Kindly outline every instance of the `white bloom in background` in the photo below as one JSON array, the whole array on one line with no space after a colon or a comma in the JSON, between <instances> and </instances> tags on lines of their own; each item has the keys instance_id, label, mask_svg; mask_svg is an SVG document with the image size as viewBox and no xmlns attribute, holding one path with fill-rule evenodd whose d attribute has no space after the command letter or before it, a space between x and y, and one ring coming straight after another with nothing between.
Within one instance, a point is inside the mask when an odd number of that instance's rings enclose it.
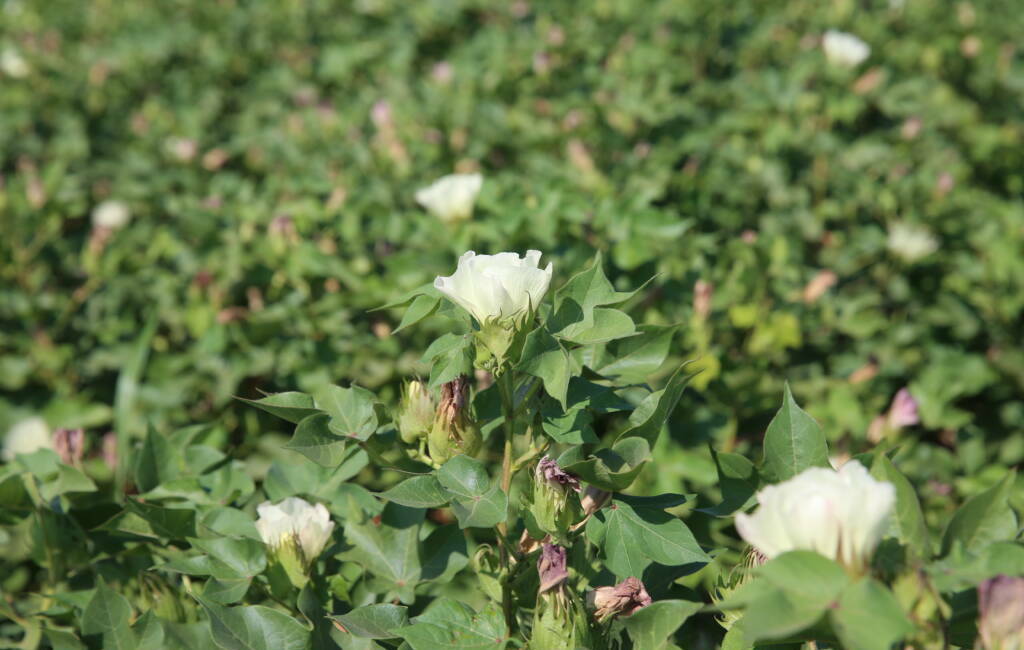
<instances>
[{"instance_id":1,"label":"white bloom in background","mask_svg":"<svg viewBox=\"0 0 1024 650\"><path fill-rule=\"evenodd\" d=\"M107 200L97 205L93 210L91 214L92 222L95 227L111 230L116 230L126 226L132 216L126 203L118 200Z\"/></svg>"},{"instance_id":2,"label":"white bloom in background","mask_svg":"<svg viewBox=\"0 0 1024 650\"><path fill-rule=\"evenodd\" d=\"M6 76L13 78L25 78L30 72L30 68L27 62L17 50L9 47L4 49L0 56L0 68Z\"/></svg>"},{"instance_id":3,"label":"white bloom in background","mask_svg":"<svg viewBox=\"0 0 1024 650\"><path fill-rule=\"evenodd\" d=\"M290 497L275 505L268 501L258 506L257 510L259 517L256 523L256 527L263 541L273 550L295 541L307 564L312 563L323 550L330 538L334 525L326 508L321 504L313 505L298 497Z\"/></svg>"},{"instance_id":4,"label":"white bloom in background","mask_svg":"<svg viewBox=\"0 0 1024 650\"><path fill-rule=\"evenodd\" d=\"M890 227L887 242L887 247L889 251L908 262L914 262L929 255L938 249L939 243L927 228L904 222L896 222Z\"/></svg>"},{"instance_id":5,"label":"white bloom in background","mask_svg":"<svg viewBox=\"0 0 1024 650\"><path fill-rule=\"evenodd\" d=\"M823 468L810 468L787 481L763 488L757 495L759 507L752 515L742 513L736 516L736 527L742 538L769 559L788 551L797 550L815 551L842 564L853 573L863 572L888 525L888 520L895 503L895 489L891 484L874 479L860 463L850 460L839 471Z\"/></svg>"},{"instance_id":6,"label":"white bloom in background","mask_svg":"<svg viewBox=\"0 0 1024 650\"><path fill-rule=\"evenodd\" d=\"M41 449L53 449L50 428L42 417L32 417L20 421L11 428L5 436L2 455L3 461L12 461L17 454L28 454Z\"/></svg>"},{"instance_id":7,"label":"white bloom in background","mask_svg":"<svg viewBox=\"0 0 1024 650\"><path fill-rule=\"evenodd\" d=\"M472 216L475 201L482 187L483 177L478 173L470 174L453 174L442 177L429 186L416 192L415 198L418 203L442 221L447 223L467 219Z\"/></svg>"},{"instance_id":8,"label":"white bloom in background","mask_svg":"<svg viewBox=\"0 0 1024 650\"><path fill-rule=\"evenodd\" d=\"M871 49L869 45L855 35L835 30L828 30L823 37L822 46L827 60L832 64L844 67L856 67L870 56Z\"/></svg>"},{"instance_id":9,"label":"white bloom in background","mask_svg":"<svg viewBox=\"0 0 1024 650\"><path fill-rule=\"evenodd\" d=\"M456 271L451 277L436 277L434 286L456 303L468 311L482 325L492 322L518 318L539 306L549 286L552 274L552 263L544 269L539 268L541 252L530 249L523 258L513 252L505 252L494 255L477 255L471 250L460 257Z\"/></svg>"}]
</instances>

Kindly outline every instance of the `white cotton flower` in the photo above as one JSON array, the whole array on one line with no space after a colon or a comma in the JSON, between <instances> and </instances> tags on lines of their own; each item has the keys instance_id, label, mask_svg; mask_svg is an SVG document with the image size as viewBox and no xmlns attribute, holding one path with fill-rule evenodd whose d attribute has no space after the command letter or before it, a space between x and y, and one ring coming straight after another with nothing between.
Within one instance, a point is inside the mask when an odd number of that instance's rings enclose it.
<instances>
[{"instance_id":1,"label":"white cotton flower","mask_svg":"<svg viewBox=\"0 0 1024 650\"><path fill-rule=\"evenodd\" d=\"M835 30L828 30L823 37L822 46L827 60L832 64L844 67L856 67L869 57L871 50L870 46L855 35Z\"/></svg>"},{"instance_id":2,"label":"white cotton flower","mask_svg":"<svg viewBox=\"0 0 1024 650\"><path fill-rule=\"evenodd\" d=\"M50 428L42 417L31 417L20 421L11 428L5 436L2 455L3 461L11 461L19 454L28 454L41 449L53 449Z\"/></svg>"},{"instance_id":3,"label":"white cotton flower","mask_svg":"<svg viewBox=\"0 0 1024 650\"><path fill-rule=\"evenodd\" d=\"M848 461L838 472L825 468L810 468L787 481L766 487L757 493L759 508L751 515L743 513L736 516L736 528L743 539L769 559L791 550L815 551L842 564L855 574L863 572L887 527L889 518L895 503L895 488L889 483L875 480L858 461Z\"/></svg>"},{"instance_id":4,"label":"white cotton flower","mask_svg":"<svg viewBox=\"0 0 1024 650\"><path fill-rule=\"evenodd\" d=\"M320 555L329 540L334 527L327 509L321 504L313 505L298 497L290 497L275 505L268 501L258 506L257 510L259 517L255 525L263 541L272 551L296 542L304 562L307 566Z\"/></svg>"},{"instance_id":5,"label":"white cotton flower","mask_svg":"<svg viewBox=\"0 0 1024 650\"><path fill-rule=\"evenodd\" d=\"M478 173L470 174L453 174L442 177L429 186L416 192L415 198L418 203L442 221L448 223L467 219L472 216L475 201L482 187L483 177Z\"/></svg>"},{"instance_id":6,"label":"white cotton flower","mask_svg":"<svg viewBox=\"0 0 1024 650\"><path fill-rule=\"evenodd\" d=\"M927 228L920 226L903 222L896 222L890 227L887 242L887 247L889 251L908 262L914 262L929 255L938 249L939 243Z\"/></svg>"},{"instance_id":7,"label":"white cotton flower","mask_svg":"<svg viewBox=\"0 0 1024 650\"><path fill-rule=\"evenodd\" d=\"M30 72L30 68L27 62L21 54L15 49L9 47L4 49L0 56L0 68L6 76L13 78L25 78Z\"/></svg>"},{"instance_id":8,"label":"white cotton flower","mask_svg":"<svg viewBox=\"0 0 1024 650\"><path fill-rule=\"evenodd\" d=\"M482 325L492 322L514 320L537 308L548 289L552 274L552 263L544 269L539 268L541 252L530 249L523 258L516 253L505 252L494 255L477 255L471 250L460 257L455 273L448 277L436 277L434 286L456 303L468 311Z\"/></svg>"},{"instance_id":9,"label":"white cotton flower","mask_svg":"<svg viewBox=\"0 0 1024 650\"><path fill-rule=\"evenodd\" d=\"M131 217L130 210L125 202L117 200L107 200L97 205L93 210L91 216L94 227L102 228L110 230L116 230L126 226Z\"/></svg>"}]
</instances>

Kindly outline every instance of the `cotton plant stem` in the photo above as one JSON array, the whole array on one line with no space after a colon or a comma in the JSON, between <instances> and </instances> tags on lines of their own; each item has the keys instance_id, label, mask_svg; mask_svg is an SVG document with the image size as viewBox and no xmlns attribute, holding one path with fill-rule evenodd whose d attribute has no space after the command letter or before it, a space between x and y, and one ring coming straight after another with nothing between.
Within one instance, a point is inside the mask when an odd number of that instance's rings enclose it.
<instances>
[{"instance_id":1,"label":"cotton plant stem","mask_svg":"<svg viewBox=\"0 0 1024 650\"><path fill-rule=\"evenodd\" d=\"M516 411L513 399L514 383L514 375L510 372L506 372L497 377L498 388L502 403L505 419L503 428L504 434L501 487L503 492L508 495L510 490L513 471L513 442ZM511 554L507 547L508 525L506 520L499 523L497 527L500 538L501 583L502 587L502 606L507 627L511 631L515 628L510 578Z\"/></svg>"}]
</instances>

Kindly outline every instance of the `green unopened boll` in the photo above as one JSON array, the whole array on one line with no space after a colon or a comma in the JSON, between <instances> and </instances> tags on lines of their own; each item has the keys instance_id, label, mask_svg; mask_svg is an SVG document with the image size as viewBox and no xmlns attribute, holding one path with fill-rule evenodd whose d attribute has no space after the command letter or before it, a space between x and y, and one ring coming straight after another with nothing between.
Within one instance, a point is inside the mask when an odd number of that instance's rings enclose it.
<instances>
[{"instance_id":1,"label":"green unopened boll","mask_svg":"<svg viewBox=\"0 0 1024 650\"><path fill-rule=\"evenodd\" d=\"M398 427L400 435L403 441L409 444L413 444L427 436L432 429L435 413L435 404L427 388L421 381L413 380L406 385L401 401L398 420Z\"/></svg>"}]
</instances>

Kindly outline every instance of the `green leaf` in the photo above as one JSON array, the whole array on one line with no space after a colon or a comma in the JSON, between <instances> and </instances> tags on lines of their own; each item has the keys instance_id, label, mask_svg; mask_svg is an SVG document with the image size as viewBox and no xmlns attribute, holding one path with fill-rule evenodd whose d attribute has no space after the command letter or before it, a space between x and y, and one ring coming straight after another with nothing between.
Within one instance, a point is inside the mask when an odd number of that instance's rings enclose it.
<instances>
[{"instance_id":1,"label":"green leaf","mask_svg":"<svg viewBox=\"0 0 1024 650\"><path fill-rule=\"evenodd\" d=\"M572 366L568 353L557 340L545 328L539 328L529 333L525 341L518 369L524 373L537 377L542 380L546 392L560 403L565 410L569 381L572 375Z\"/></svg>"},{"instance_id":2,"label":"green leaf","mask_svg":"<svg viewBox=\"0 0 1024 650\"><path fill-rule=\"evenodd\" d=\"M472 375L475 356L475 348L472 337L468 335L455 335L449 334L437 340L434 344L445 343L441 347L444 351L436 354L432 357L432 361L429 385L432 389L451 381L462 375ZM433 343L428 350L428 355L434 347Z\"/></svg>"},{"instance_id":3,"label":"green leaf","mask_svg":"<svg viewBox=\"0 0 1024 650\"><path fill-rule=\"evenodd\" d=\"M408 607L389 604L372 604L357 608L347 613L329 617L342 625L348 633L356 637L374 639L389 639L398 637L396 630L408 624Z\"/></svg>"},{"instance_id":4,"label":"green leaf","mask_svg":"<svg viewBox=\"0 0 1024 650\"><path fill-rule=\"evenodd\" d=\"M193 546L203 551L222 565L227 568L227 572L216 570L211 573L217 578L230 579L251 578L263 572L267 564L265 546L261 541L245 538L219 537L220 538L199 539L195 538L188 540Z\"/></svg>"},{"instance_id":5,"label":"green leaf","mask_svg":"<svg viewBox=\"0 0 1024 650\"><path fill-rule=\"evenodd\" d=\"M561 455L557 461L564 470L599 488L610 491L618 491L626 489L631 484L642 469L644 464L650 457L650 447L645 439L638 437L633 437L617 441L612 447L599 450L592 455L584 457L582 447L573 447Z\"/></svg>"},{"instance_id":6,"label":"green leaf","mask_svg":"<svg viewBox=\"0 0 1024 650\"><path fill-rule=\"evenodd\" d=\"M452 501L451 508L459 522L460 528L490 528L505 520L507 516L508 504L508 496L497 483L482 495L466 498L457 498Z\"/></svg>"},{"instance_id":7,"label":"green leaf","mask_svg":"<svg viewBox=\"0 0 1024 650\"><path fill-rule=\"evenodd\" d=\"M120 630L127 631L132 613L132 608L127 599L109 587L101 578L92 597L82 612L81 627L82 632L87 635L116 632Z\"/></svg>"},{"instance_id":8,"label":"green leaf","mask_svg":"<svg viewBox=\"0 0 1024 650\"><path fill-rule=\"evenodd\" d=\"M656 501L630 503L620 497L615 497L609 505L596 513L588 522L586 529L588 539L593 543L600 545L606 555L606 567L614 573L619 580L628 577L642 577L644 571L652 562L669 566L709 562L710 558L702 550L691 532L680 519L665 512L663 503Z\"/></svg>"},{"instance_id":9,"label":"green leaf","mask_svg":"<svg viewBox=\"0 0 1024 650\"><path fill-rule=\"evenodd\" d=\"M406 305L411 301L420 296L425 295L439 295L432 282L428 282L409 291L398 298L386 304L370 310L371 312L394 308Z\"/></svg>"},{"instance_id":10,"label":"green leaf","mask_svg":"<svg viewBox=\"0 0 1024 650\"><path fill-rule=\"evenodd\" d=\"M462 532L461 528L454 525L447 525L434 529L421 545L422 580L436 580L443 583L448 581L466 566L468 562L466 535Z\"/></svg>"},{"instance_id":11,"label":"green leaf","mask_svg":"<svg viewBox=\"0 0 1024 650\"><path fill-rule=\"evenodd\" d=\"M223 579L215 578L211 578L205 582L202 591L202 596L206 599L222 605L227 605L235 603L242 599L247 592L252 582L252 578Z\"/></svg>"},{"instance_id":12,"label":"green leaf","mask_svg":"<svg viewBox=\"0 0 1024 650\"><path fill-rule=\"evenodd\" d=\"M297 426L292 438L283 447L300 453L314 462L325 467L337 467L347 458L347 439L333 432L331 428L332 418L326 413L318 412L303 419Z\"/></svg>"},{"instance_id":13,"label":"green leaf","mask_svg":"<svg viewBox=\"0 0 1024 650\"><path fill-rule=\"evenodd\" d=\"M138 516L148 524L156 535L171 539L185 539L189 537L196 537L195 516L195 510L184 508L166 508L129 499L127 503L127 511Z\"/></svg>"},{"instance_id":14,"label":"green leaf","mask_svg":"<svg viewBox=\"0 0 1024 650\"><path fill-rule=\"evenodd\" d=\"M94 482L80 470L72 466L61 464L58 468L57 475L54 479L41 486L40 491L43 498L48 501L60 495L70 493L78 493L95 492L97 488Z\"/></svg>"},{"instance_id":15,"label":"green leaf","mask_svg":"<svg viewBox=\"0 0 1024 650\"><path fill-rule=\"evenodd\" d=\"M629 416L629 428L619 435L618 440L638 437L644 439L650 447L653 447L665 423L677 405L686 385L692 376L684 373L687 364L683 363L673 374L663 388L647 396Z\"/></svg>"},{"instance_id":16,"label":"green leaf","mask_svg":"<svg viewBox=\"0 0 1024 650\"><path fill-rule=\"evenodd\" d=\"M604 308L595 308L589 315L585 314L578 320L562 327L555 333L556 338L583 345L588 345L606 342L631 336L636 333L636 325L630 316L618 309ZM571 309L575 317L578 307L572 301L566 301L555 315L553 319L572 319L566 317L564 312ZM559 321L555 326L563 324Z\"/></svg>"},{"instance_id":17,"label":"green leaf","mask_svg":"<svg viewBox=\"0 0 1024 650\"><path fill-rule=\"evenodd\" d=\"M643 383L662 366L670 351L672 340L679 326L640 325L637 329L638 335L614 341L603 347L597 346L584 349L581 358L582 363L598 374L621 383Z\"/></svg>"},{"instance_id":18,"label":"green leaf","mask_svg":"<svg viewBox=\"0 0 1024 650\"><path fill-rule=\"evenodd\" d=\"M442 486L435 475L431 474L412 477L379 494L381 498L409 507L422 508L440 507L448 503L450 496Z\"/></svg>"},{"instance_id":19,"label":"green leaf","mask_svg":"<svg viewBox=\"0 0 1024 650\"><path fill-rule=\"evenodd\" d=\"M483 495L491 487L491 480L484 463L465 455L457 455L446 462L437 472L437 479L442 486L456 496L467 498Z\"/></svg>"},{"instance_id":20,"label":"green leaf","mask_svg":"<svg viewBox=\"0 0 1024 650\"><path fill-rule=\"evenodd\" d=\"M427 318L436 312L441 302L440 296L434 295L422 294L415 298L406 310L400 323L393 333L397 333Z\"/></svg>"},{"instance_id":21,"label":"green leaf","mask_svg":"<svg viewBox=\"0 0 1024 650\"><path fill-rule=\"evenodd\" d=\"M485 466L481 462L464 455L457 455L445 463L437 472L437 479L442 486L453 495L452 509L462 528L473 527L491 527L504 520L507 516L508 496L500 487L497 482L490 479Z\"/></svg>"},{"instance_id":22,"label":"green leaf","mask_svg":"<svg viewBox=\"0 0 1024 650\"><path fill-rule=\"evenodd\" d=\"M760 478L754 464L745 457L739 454L723 452L716 452L712 447L711 452L717 470L719 485L722 494L722 502L713 507L700 509L701 512L721 517L730 515L736 511L743 508L750 502L760 485Z\"/></svg>"},{"instance_id":23,"label":"green leaf","mask_svg":"<svg viewBox=\"0 0 1024 650\"><path fill-rule=\"evenodd\" d=\"M976 552L992 542L1014 539L1018 531L1017 517L1007 501L1015 478L1015 472L1010 472L1001 482L989 489L968 499L955 513L947 525L942 538L941 555L946 556L956 544L960 544L966 549Z\"/></svg>"},{"instance_id":24,"label":"green leaf","mask_svg":"<svg viewBox=\"0 0 1024 650\"><path fill-rule=\"evenodd\" d=\"M757 570L758 577L742 586L719 606L729 609L738 605L746 608L743 618L739 621L745 640L751 643L764 640L787 639L802 632L816 623L838 600L849 579L842 567L820 554L809 551L791 551L778 556Z\"/></svg>"},{"instance_id":25,"label":"green leaf","mask_svg":"<svg viewBox=\"0 0 1024 650\"><path fill-rule=\"evenodd\" d=\"M844 648L851 650L888 650L895 643L914 632L914 627L903 612L898 601L891 591L878 582L869 578L865 578L847 587L843 592L837 607L830 611L830 618L832 626Z\"/></svg>"},{"instance_id":26,"label":"green leaf","mask_svg":"<svg viewBox=\"0 0 1024 650\"><path fill-rule=\"evenodd\" d=\"M140 492L147 492L155 488L162 483L180 475L181 451L172 445L168 438L157 431L154 427L150 425L143 443L135 459L134 480Z\"/></svg>"},{"instance_id":27,"label":"green leaf","mask_svg":"<svg viewBox=\"0 0 1024 650\"><path fill-rule=\"evenodd\" d=\"M330 416L329 430L337 435L363 441L375 433L380 424L380 406L372 392L355 385L347 388L332 385L320 389L314 396L316 406Z\"/></svg>"},{"instance_id":28,"label":"green leaf","mask_svg":"<svg viewBox=\"0 0 1024 650\"><path fill-rule=\"evenodd\" d=\"M560 444L574 444L595 443L600 442L592 427L593 413L582 405L573 407L565 412L555 400L546 398L541 408L543 432Z\"/></svg>"},{"instance_id":29,"label":"green leaf","mask_svg":"<svg viewBox=\"0 0 1024 650\"><path fill-rule=\"evenodd\" d=\"M871 466L871 474L879 480L889 482L895 487L896 501L889 527L889 535L893 536L906 546L914 557L927 560L931 557L932 551L928 528L915 490L908 480L884 453L876 453Z\"/></svg>"},{"instance_id":30,"label":"green leaf","mask_svg":"<svg viewBox=\"0 0 1024 650\"><path fill-rule=\"evenodd\" d=\"M624 625L634 643L635 648L648 650L657 650L671 647L667 641L689 617L704 608L702 603L680 600L662 600L653 603L624 619Z\"/></svg>"},{"instance_id":31,"label":"green leaf","mask_svg":"<svg viewBox=\"0 0 1024 650\"><path fill-rule=\"evenodd\" d=\"M196 597L209 616L213 638L217 646L226 650L308 650L310 646L310 633L300 622L285 613L262 606L252 606L224 607L200 597Z\"/></svg>"},{"instance_id":32,"label":"green leaf","mask_svg":"<svg viewBox=\"0 0 1024 650\"><path fill-rule=\"evenodd\" d=\"M150 610L141 616L136 622L132 629L138 640L138 650L163 650L165 637L163 626L160 619Z\"/></svg>"},{"instance_id":33,"label":"green leaf","mask_svg":"<svg viewBox=\"0 0 1024 650\"><path fill-rule=\"evenodd\" d=\"M764 457L763 466L764 474L773 482L781 482L793 477L809 467L831 467L828 460L828 451L825 437L818 423L797 405L787 383L785 387L783 405L769 424L764 439Z\"/></svg>"},{"instance_id":34,"label":"green leaf","mask_svg":"<svg viewBox=\"0 0 1024 650\"><path fill-rule=\"evenodd\" d=\"M413 624L398 630L400 636L406 640L413 650L435 650L439 648L457 648L467 650L500 650L506 646L508 633L499 605L491 604L478 613L467 605L446 597L438 598L422 615L413 618Z\"/></svg>"},{"instance_id":35,"label":"green leaf","mask_svg":"<svg viewBox=\"0 0 1024 650\"><path fill-rule=\"evenodd\" d=\"M284 392L269 395L257 400L253 400L237 397L236 399L256 407L291 423L297 424L307 417L320 411L315 407L313 397L307 394L299 392Z\"/></svg>"},{"instance_id":36,"label":"green leaf","mask_svg":"<svg viewBox=\"0 0 1024 650\"><path fill-rule=\"evenodd\" d=\"M620 304L634 296L637 291L627 292L617 292L611 284L603 272L601 255L598 253L589 267L573 276L569 281L555 292L555 302L560 303L565 300L571 300L577 304L586 316L596 307Z\"/></svg>"},{"instance_id":37,"label":"green leaf","mask_svg":"<svg viewBox=\"0 0 1024 650\"><path fill-rule=\"evenodd\" d=\"M360 523L351 520L347 522L344 531L346 540L355 547L343 554L344 559L356 562L373 574L383 585L385 589L394 591L402 602L411 603L414 598L414 588L421 578L421 567L419 533L425 514L425 510L409 508L390 502L384 509L379 519L372 518Z\"/></svg>"}]
</instances>

